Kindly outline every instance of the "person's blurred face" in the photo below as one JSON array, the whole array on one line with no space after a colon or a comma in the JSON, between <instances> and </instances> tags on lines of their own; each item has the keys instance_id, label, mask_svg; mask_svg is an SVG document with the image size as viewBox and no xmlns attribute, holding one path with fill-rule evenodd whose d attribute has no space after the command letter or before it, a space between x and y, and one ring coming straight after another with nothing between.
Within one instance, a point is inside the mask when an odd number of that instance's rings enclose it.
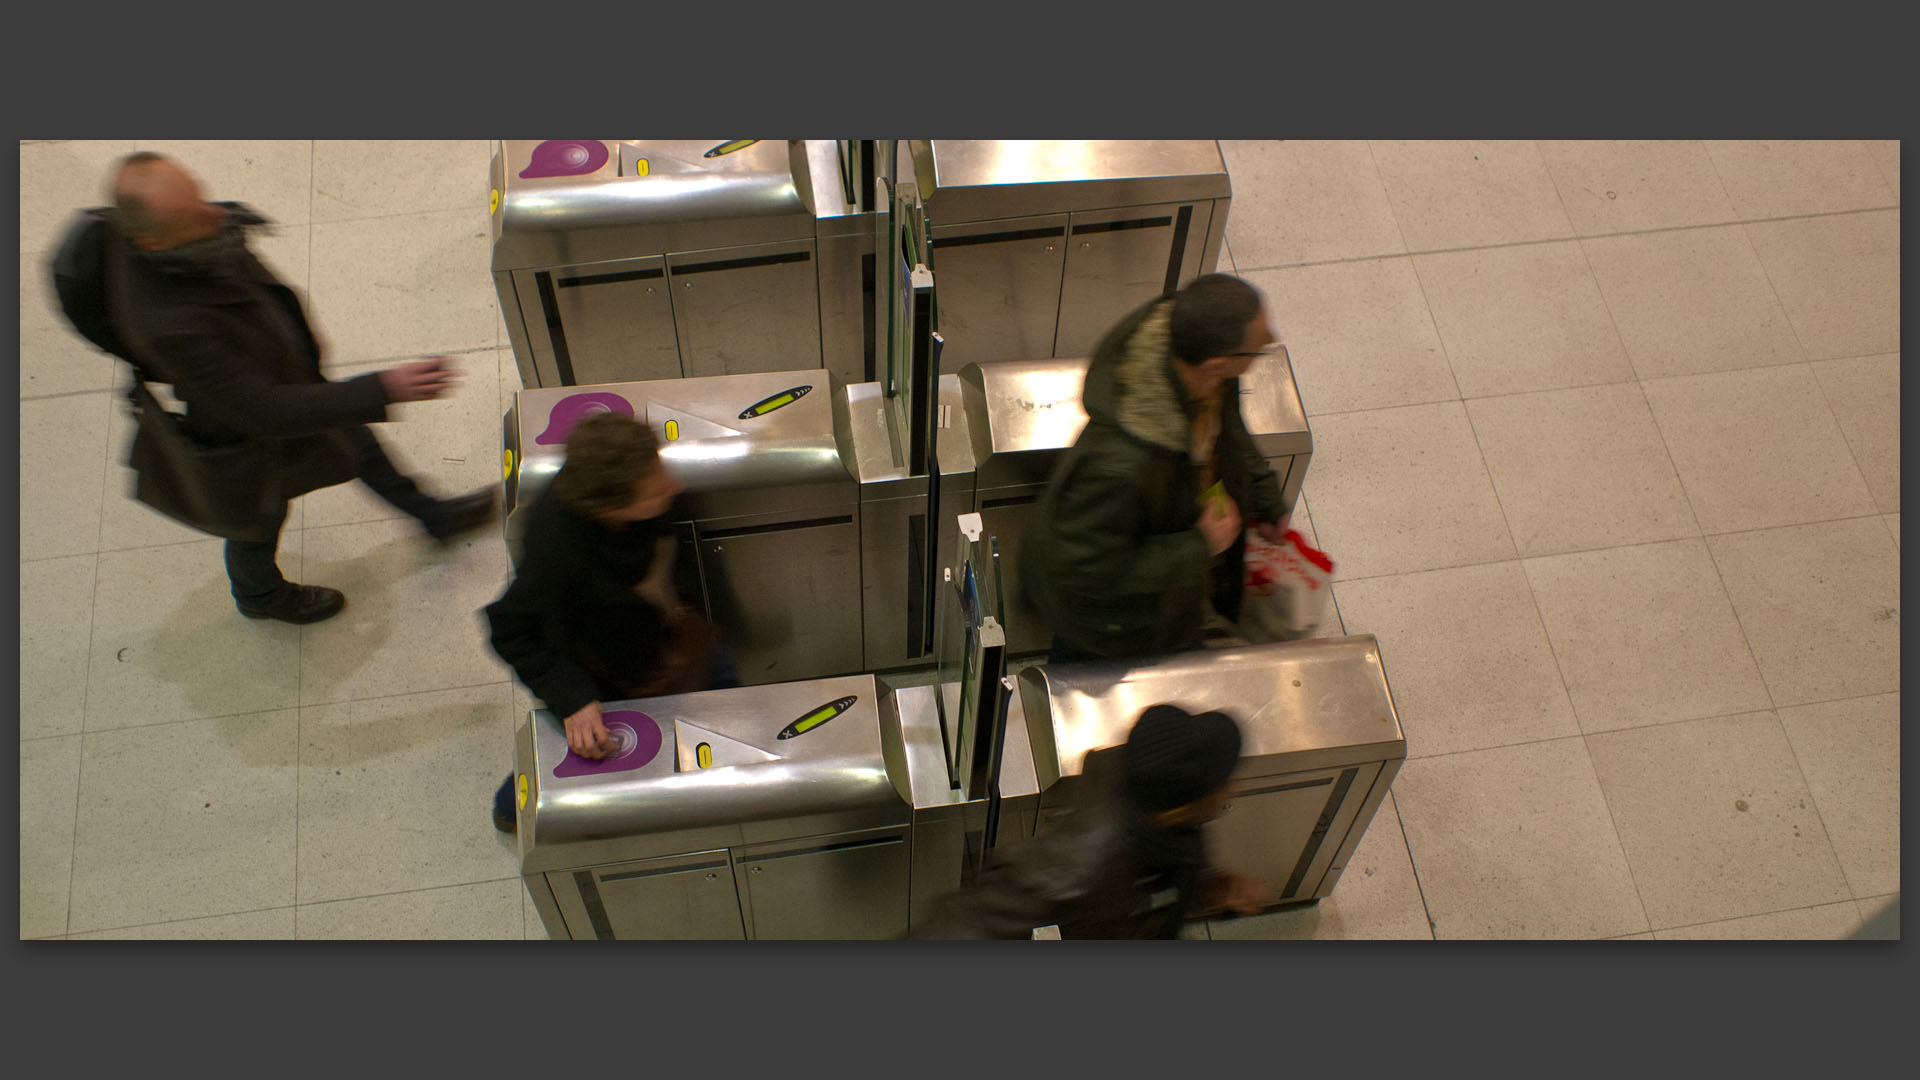
<instances>
[{"instance_id":1,"label":"person's blurred face","mask_svg":"<svg viewBox=\"0 0 1920 1080\"><path fill-rule=\"evenodd\" d=\"M198 182L188 173L172 162L164 159L132 167L122 182L138 195L158 222L156 235L133 238L136 246L146 250L167 250L217 236L225 225L228 213L226 209L205 200Z\"/></svg>"},{"instance_id":2,"label":"person's blurred face","mask_svg":"<svg viewBox=\"0 0 1920 1080\"><path fill-rule=\"evenodd\" d=\"M1239 347L1224 355L1210 358L1192 368L1187 376L1189 386L1194 390L1208 392L1228 379L1236 378L1246 373L1255 361L1272 354L1276 339L1270 327L1266 312L1262 309L1245 327Z\"/></svg>"},{"instance_id":3,"label":"person's blurred face","mask_svg":"<svg viewBox=\"0 0 1920 1080\"><path fill-rule=\"evenodd\" d=\"M676 496L683 490L661 459L656 458L652 467L636 485L634 501L626 506L599 514L601 520L609 524L629 523L652 519L665 513Z\"/></svg>"}]
</instances>

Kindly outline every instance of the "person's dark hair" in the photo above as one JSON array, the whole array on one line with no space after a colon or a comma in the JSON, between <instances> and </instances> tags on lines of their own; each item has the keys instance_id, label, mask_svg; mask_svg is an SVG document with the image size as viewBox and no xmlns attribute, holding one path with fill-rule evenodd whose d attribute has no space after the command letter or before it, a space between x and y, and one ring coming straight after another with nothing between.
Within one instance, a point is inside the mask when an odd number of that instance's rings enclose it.
<instances>
[{"instance_id":1,"label":"person's dark hair","mask_svg":"<svg viewBox=\"0 0 1920 1080\"><path fill-rule=\"evenodd\" d=\"M1228 355L1238 350L1245 340L1247 325L1258 316L1262 308L1260 295L1250 284L1234 276L1218 273L1199 276L1175 294L1171 318L1171 345L1175 356L1188 365L1197 365L1214 357Z\"/></svg>"},{"instance_id":2,"label":"person's dark hair","mask_svg":"<svg viewBox=\"0 0 1920 1080\"><path fill-rule=\"evenodd\" d=\"M115 172L115 183L111 192L114 202L114 221L121 233L128 238L149 237L160 233L160 223L142 199L121 185L120 180L129 169L165 160L164 156L150 151L137 151L122 158Z\"/></svg>"},{"instance_id":3,"label":"person's dark hair","mask_svg":"<svg viewBox=\"0 0 1920 1080\"><path fill-rule=\"evenodd\" d=\"M553 482L556 496L565 504L580 513L591 515L628 506L635 501L638 485L658 460L658 442L652 430L644 423L620 413L596 413L580 421L567 436L565 461Z\"/></svg>"},{"instance_id":4,"label":"person's dark hair","mask_svg":"<svg viewBox=\"0 0 1920 1080\"><path fill-rule=\"evenodd\" d=\"M1213 794L1228 782L1239 758L1243 739L1238 724L1224 712L1212 711L1194 714L1171 704L1155 704L1145 710L1128 735L1122 763L1122 792L1131 803L1148 812L1158 812L1182 807Z\"/></svg>"}]
</instances>

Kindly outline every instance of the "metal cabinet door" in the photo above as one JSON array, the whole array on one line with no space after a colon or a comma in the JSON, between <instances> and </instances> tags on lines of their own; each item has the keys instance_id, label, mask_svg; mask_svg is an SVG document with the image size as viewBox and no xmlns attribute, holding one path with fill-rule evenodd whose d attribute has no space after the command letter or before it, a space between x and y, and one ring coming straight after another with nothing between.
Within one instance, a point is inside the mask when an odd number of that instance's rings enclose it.
<instances>
[{"instance_id":1,"label":"metal cabinet door","mask_svg":"<svg viewBox=\"0 0 1920 1080\"><path fill-rule=\"evenodd\" d=\"M852 515L827 522L796 527L778 526L700 532L700 566L711 616L736 660L742 682L748 686L862 671L859 536Z\"/></svg>"},{"instance_id":2,"label":"metal cabinet door","mask_svg":"<svg viewBox=\"0 0 1920 1080\"><path fill-rule=\"evenodd\" d=\"M1119 320L1143 303L1172 291L1198 275L1211 215L1211 202L1200 201L1072 213L1061 295L1059 325L1053 355L1060 357L1089 357L1099 341Z\"/></svg>"},{"instance_id":3,"label":"metal cabinet door","mask_svg":"<svg viewBox=\"0 0 1920 1080\"><path fill-rule=\"evenodd\" d=\"M740 940L745 936L737 887L727 849L616 864L571 872L549 872L548 878L573 938L668 940Z\"/></svg>"},{"instance_id":4,"label":"metal cabinet door","mask_svg":"<svg viewBox=\"0 0 1920 1080\"><path fill-rule=\"evenodd\" d=\"M559 385L583 385L682 377L682 368L662 256L650 257L586 266L514 273L529 339L542 380L550 369Z\"/></svg>"},{"instance_id":5,"label":"metal cabinet door","mask_svg":"<svg viewBox=\"0 0 1920 1080\"><path fill-rule=\"evenodd\" d=\"M1287 775L1236 780L1228 810L1208 827L1216 864L1263 880L1281 901L1309 898L1317 888L1381 767L1379 762Z\"/></svg>"},{"instance_id":6,"label":"metal cabinet door","mask_svg":"<svg viewBox=\"0 0 1920 1080\"><path fill-rule=\"evenodd\" d=\"M908 874L910 853L906 830L898 828L848 834L736 850L735 856L756 940L806 939L817 940L884 939L902 937L908 928Z\"/></svg>"},{"instance_id":7,"label":"metal cabinet door","mask_svg":"<svg viewBox=\"0 0 1920 1080\"><path fill-rule=\"evenodd\" d=\"M1020 576L1021 550L1041 492L1037 491L1027 495L982 498L980 511L984 534L997 537L1005 608L1003 623L1008 653L1017 655L1047 650L1052 640L1052 627L1039 612L1027 603Z\"/></svg>"},{"instance_id":8,"label":"metal cabinet door","mask_svg":"<svg viewBox=\"0 0 1920 1080\"><path fill-rule=\"evenodd\" d=\"M813 239L668 255L668 276L684 374L689 377L821 367L818 283Z\"/></svg>"},{"instance_id":9,"label":"metal cabinet door","mask_svg":"<svg viewBox=\"0 0 1920 1080\"><path fill-rule=\"evenodd\" d=\"M1052 356L1059 311L1068 215L1058 214L933 227L932 233L938 328L945 342L941 356L942 373L956 372L967 363L1036 359Z\"/></svg>"}]
</instances>

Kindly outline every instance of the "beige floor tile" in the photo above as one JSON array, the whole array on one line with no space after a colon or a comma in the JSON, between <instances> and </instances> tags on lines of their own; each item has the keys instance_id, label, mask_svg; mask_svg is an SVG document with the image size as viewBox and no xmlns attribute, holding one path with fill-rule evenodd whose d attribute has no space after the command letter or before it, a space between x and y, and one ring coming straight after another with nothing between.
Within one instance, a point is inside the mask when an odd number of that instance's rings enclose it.
<instances>
[{"instance_id":1,"label":"beige floor tile","mask_svg":"<svg viewBox=\"0 0 1920 1080\"><path fill-rule=\"evenodd\" d=\"M326 140L313 142L313 220L319 222L488 206L490 149L488 140L380 140L368 141Z\"/></svg>"},{"instance_id":2,"label":"beige floor tile","mask_svg":"<svg viewBox=\"0 0 1920 1080\"><path fill-rule=\"evenodd\" d=\"M1880 522L1864 518L1712 537L1706 541L1777 708L1892 691L1900 686L1900 557Z\"/></svg>"},{"instance_id":3,"label":"beige floor tile","mask_svg":"<svg viewBox=\"0 0 1920 1080\"><path fill-rule=\"evenodd\" d=\"M137 148L128 140L60 140L20 145L20 248L23 254L55 251L73 212L109 204L110 175L117 159Z\"/></svg>"},{"instance_id":4,"label":"beige floor tile","mask_svg":"<svg viewBox=\"0 0 1920 1080\"><path fill-rule=\"evenodd\" d=\"M1313 519L1317 538L1335 562L1336 581L1515 558L1515 552L1462 405L1454 402L1315 418L1315 453L1310 469Z\"/></svg>"},{"instance_id":5,"label":"beige floor tile","mask_svg":"<svg viewBox=\"0 0 1920 1080\"><path fill-rule=\"evenodd\" d=\"M1532 140L1407 142L1377 141L1370 143L1376 166L1409 251L1428 251L1572 237L1573 230L1545 160Z\"/></svg>"},{"instance_id":6,"label":"beige floor tile","mask_svg":"<svg viewBox=\"0 0 1920 1080\"><path fill-rule=\"evenodd\" d=\"M1694 140L1627 141L1542 141L1538 143L1574 227L1582 236L1731 222L1737 218L1704 143Z\"/></svg>"},{"instance_id":7,"label":"beige floor tile","mask_svg":"<svg viewBox=\"0 0 1920 1080\"><path fill-rule=\"evenodd\" d=\"M1851 899L1834 852L1778 719L1770 711L1592 735L1585 739L1652 929L1656 931Z\"/></svg>"},{"instance_id":8,"label":"beige floor tile","mask_svg":"<svg viewBox=\"0 0 1920 1080\"><path fill-rule=\"evenodd\" d=\"M244 203L277 224L304 225L310 221L313 143L308 140L137 140L137 148L167 155L199 180L203 196L212 201L232 200Z\"/></svg>"},{"instance_id":9,"label":"beige floor tile","mask_svg":"<svg viewBox=\"0 0 1920 1080\"><path fill-rule=\"evenodd\" d=\"M1233 259L1229 240L1223 234L1221 245L1221 249L1214 272L1237 274L1237 267Z\"/></svg>"},{"instance_id":10,"label":"beige floor tile","mask_svg":"<svg viewBox=\"0 0 1920 1080\"><path fill-rule=\"evenodd\" d=\"M359 898L300 906L297 913L297 936L302 939L472 940L524 939L524 924L518 895L522 884L516 879Z\"/></svg>"},{"instance_id":11,"label":"beige floor tile","mask_svg":"<svg viewBox=\"0 0 1920 1080\"><path fill-rule=\"evenodd\" d=\"M335 363L349 365L498 346L497 303L490 273L491 244L486 209L443 211L318 224L313 227L312 282L307 314L331 341Z\"/></svg>"},{"instance_id":12,"label":"beige floor tile","mask_svg":"<svg viewBox=\"0 0 1920 1080\"><path fill-rule=\"evenodd\" d=\"M1222 141L1221 147L1236 193L1228 218L1228 232L1234 243L1236 264L1241 270L1403 253L1407 250L1367 144L1363 141Z\"/></svg>"},{"instance_id":13,"label":"beige floor tile","mask_svg":"<svg viewBox=\"0 0 1920 1080\"><path fill-rule=\"evenodd\" d=\"M259 910L292 904L294 893L297 713L289 710L85 735L77 825L70 932L77 933Z\"/></svg>"},{"instance_id":14,"label":"beige floor tile","mask_svg":"<svg viewBox=\"0 0 1920 1080\"><path fill-rule=\"evenodd\" d=\"M1697 539L1524 560L1523 564L1581 728L1587 734L1770 707L1768 696L1705 543Z\"/></svg>"},{"instance_id":15,"label":"beige floor tile","mask_svg":"<svg viewBox=\"0 0 1920 1080\"><path fill-rule=\"evenodd\" d=\"M1899 546L1900 534L1900 514L1892 514L1890 515L1885 515L1884 519L1888 526L1897 548Z\"/></svg>"},{"instance_id":16,"label":"beige floor tile","mask_svg":"<svg viewBox=\"0 0 1920 1080\"><path fill-rule=\"evenodd\" d=\"M1897 206L1900 196L1900 140L1872 140L1867 142L1867 151L1879 168Z\"/></svg>"},{"instance_id":17,"label":"beige floor tile","mask_svg":"<svg viewBox=\"0 0 1920 1080\"><path fill-rule=\"evenodd\" d=\"M1639 385L1630 383L1473 400L1465 403L1492 482L1520 555L1535 556L1697 536L1701 532Z\"/></svg>"},{"instance_id":18,"label":"beige floor tile","mask_svg":"<svg viewBox=\"0 0 1920 1080\"><path fill-rule=\"evenodd\" d=\"M1811 366L1877 506L1882 513L1896 514L1900 509L1900 356L1896 354L1847 360L1821 361Z\"/></svg>"},{"instance_id":19,"label":"beige floor tile","mask_svg":"<svg viewBox=\"0 0 1920 1080\"><path fill-rule=\"evenodd\" d=\"M493 349L451 357L461 381L449 394L437 400L389 407L388 422L372 426L397 468L417 481L425 491L445 498L501 483L501 412L497 410L500 360ZM304 507L304 527L309 529L374 520L413 520L383 500L363 483L353 482L311 493L300 500ZM381 369L382 364L343 369L332 377L342 380Z\"/></svg>"},{"instance_id":20,"label":"beige floor tile","mask_svg":"<svg viewBox=\"0 0 1920 1080\"><path fill-rule=\"evenodd\" d=\"M69 896L81 755L80 736L23 739L19 753L19 837L20 935L22 939L63 935L68 929Z\"/></svg>"},{"instance_id":21,"label":"beige floor tile","mask_svg":"<svg viewBox=\"0 0 1920 1080\"><path fill-rule=\"evenodd\" d=\"M536 908L528 897L523 886L520 892L523 910L524 935L526 940L537 940L541 941L554 940L549 934Z\"/></svg>"},{"instance_id":22,"label":"beige floor tile","mask_svg":"<svg viewBox=\"0 0 1920 1080\"><path fill-rule=\"evenodd\" d=\"M1627 941L1648 941L1657 940L1656 935L1650 932L1627 935L1622 935L1606 940Z\"/></svg>"},{"instance_id":23,"label":"beige floor tile","mask_svg":"<svg viewBox=\"0 0 1920 1080\"><path fill-rule=\"evenodd\" d=\"M60 310L51 277L49 253L27 251L23 248L20 257L19 370L21 396L25 398L113 389L119 376L119 361L93 345L75 329Z\"/></svg>"},{"instance_id":24,"label":"beige floor tile","mask_svg":"<svg viewBox=\"0 0 1920 1080\"><path fill-rule=\"evenodd\" d=\"M516 848L493 828L488 812L492 793L511 764L508 686L499 684L306 708L301 713L300 798L298 900L304 904L415 889L493 880L519 872Z\"/></svg>"},{"instance_id":25,"label":"beige floor tile","mask_svg":"<svg viewBox=\"0 0 1920 1080\"><path fill-rule=\"evenodd\" d=\"M503 593L509 572L503 542L496 533L447 549L438 548L408 519L307 530L304 535L306 575L313 581L341 589L348 598L345 611L331 619L305 628L301 646L300 704L309 705L501 682L511 676L489 647L480 610Z\"/></svg>"},{"instance_id":26,"label":"beige floor tile","mask_svg":"<svg viewBox=\"0 0 1920 1080\"><path fill-rule=\"evenodd\" d=\"M1900 887L1900 726L1898 693L1777 710L1855 898L1895 893Z\"/></svg>"},{"instance_id":27,"label":"beige floor tile","mask_svg":"<svg viewBox=\"0 0 1920 1080\"><path fill-rule=\"evenodd\" d=\"M1523 569L1518 563L1509 562L1337 583L1335 587L1349 633L1375 634L1411 757L1423 757L1571 736L1580 733Z\"/></svg>"},{"instance_id":28,"label":"beige floor tile","mask_svg":"<svg viewBox=\"0 0 1920 1080\"><path fill-rule=\"evenodd\" d=\"M103 482L105 477L110 394L105 392L21 401L19 417L19 548L22 561L90 553L98 550Z\"/></svg>"},{"instance_id":29,"label":"beige floor tile","mask_svg":"<svg viewBox=\"0 0 1920 1080\"><path fill-rule=\"evenodd\" d=\"M103 553L98 563L88 674L86 729L89 733L189 719L264 712L294 707L298 697L300 627L272 620L249 620L236 611L224 567L221 540ZM281 537L280 567L289 580L300 581L298 533Z\"/></svg>"},{"instance_id":30,"label":"beige floor tile","mask_svg":"<svg viewBox=\"0 0 1920 1080\"><path fill-rule=\"evenodd\" d=\"M1852 901L1837 903L1657 931L1654 936L1660 940L1842 940L1851 936L1861 923L1858 906Z\"/></svg>"},{"instance_id":31,"label":"beige floor tile","mask_svg":"<svg viewBox=\"0 0 1920 1080\"><path fill-rule=\"evenodd\" d=\"M1429 940L1433 937L1391 793L1376 814L1330 895L1316 904L1244 918L1217 918L1209 921L1211 940Z\"/></svg>"},{"instance_id":32,"label":"beige floor tile","mask_svg":"<svg viewBox=\"0 0 1920 1080\"><path fill-rule=\"evenodd\" d=\"M92 623L96 556L86 555L23 563L20 567L20 738L31 739L79 733L83 729L89 651Z\"/></svg>"},{"instance_id":33,"label":"beige floor tile","mask_svg":"<svg viewBox=\"0 0 1920 1080\"><path fill-rule=\"evenodd\" d=\"M1395 783L1395 797L1436 939L1591 939L1650 930L1582 739L1572 738L1408 761Z\"/></svg>"},{"instance_id":34,"label":"beige floor tile","mask_svg":"<svg viewBox=\"0 0 1920 1080\"><path fill-rule=\"evenodd\" d=\"M257 228L249 235L248 247L280 282L295 291L303 306L309 309L308 300L311 264L310 228L306 223L290 224L276 223L265 227ZM323 358L327 355L322 342Z\"/></svg>"},{"instance_id":35,"label":"beige floor tile","mask_svg":"<svg viewBox=\"0 0 1920 1080\"><path fill-rule=\"evenodd\" d=\"M1775 141L1708 141L1707 147L1733 206L1743 219L1773 218L1893 206L1896 199L1872 156L1857 140Z\"/></svg>"},{"instance_id":36,"label":"beige floor tile","mask_svg":"<svg viewBox=\"0 0 1920 1080\"><path fill-rule=\"evenodd\" d=\"M1810 366L1796 366L1716 373L1644 382L1643 389L1700 526L1707 535L1872 514L1875 509L1868 487Z\"/></svg>"},{"instance_id":37,"label":"beige floor tile","mask_svg":"<svg viewBox=\"0 0 1920 1080\"><path fill-rule=\"evenodd\" d=\"M1635 371L1644 379L1800 362L1804 358L1788 319L1743 228L1730 226L1580 240Z\"/></svg>"},{"instance_id":38,"label":"beige floor tile","mask_svg":"<svg viewBox=\"0 0 1920 1080\"><path fill-rule=\"evenodd\" d=\"M1900 347L1900 260L1899 211L1889 211L1756 223L1745 228L1808 358L1814 360L1896 352Z\"/></svg>"},{"instance_id":39,"label":"beige floor tile","mask_svg":"<svg viewBox=\"0 0 1920 1080\"><path fill-rule=\"evenodd\" d=\"M1461 394L1468 398L1634 380L1635 375L1580 245L1568 242L1418 256L1413 260Z\"/></svg>"},{"instance_id":40,"label":"beige floor tile","mask_svg":"<svg viewBox=\"0 0 1920 1080\"><path fill-rule=\"evenodd\" d=\"M1248 273L1247 279L1263 293L1276 336L1286 344L1305 413L1314 419L1324 414L1448 400L1459 396L1410 259L1401 258Z\"/></svg>"},{"instance_id":41,"label":"beige floor tile","mask_svg":"<svg viewBox=\"0 0 1920 1080\"><path fill-rule=\"evenodd\" d=\"M71 940L294 940L294 908L289 906L204 918L173 921L72 935Z\"/></svg>"}]
</instances>

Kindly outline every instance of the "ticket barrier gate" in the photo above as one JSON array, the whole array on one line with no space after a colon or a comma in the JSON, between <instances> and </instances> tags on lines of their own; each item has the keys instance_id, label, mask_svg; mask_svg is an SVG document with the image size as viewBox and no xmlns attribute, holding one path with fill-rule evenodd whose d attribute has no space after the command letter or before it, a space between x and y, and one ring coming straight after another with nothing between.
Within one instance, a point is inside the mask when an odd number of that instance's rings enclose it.
<instances>
[{"instance_id":1,"label":"ticket barrier gate","mask_svg":"<svg viewBox=\"0 0 1920 1080\"><path fill-rule=\"evenodd\" d=\"M958 587L942 590L942 649L952 649L966 684L890 688L870 674L603 704L603 714L619 745L613 757L593 761L570 753L558 718L536 710L518 732L516 762L522 878L551 937L580 939L887 938L902 937L927 902L962 885L979 868L999 829L1010 836L1030 833L1039 797L1024 729L1006 724L1014 683L1003 674L1004 645L986 602L961 610L966 593ZM945 582L987 580L976 522Z\"/></svg>"},{"instance_id":2,"label":"ticket barrier gate","mask_svg":"<svg viewBox=\"0 0 1920 1080\"><path fill-rule=\"evenodd\" d=\"M1053 629L1025 603L1020 589L1019 552L1053 469L1087 423L1082 398L1088 359L1044 359L966 364L958 374L966 416L965 430L972 447L974 505L987 531L999 539L1010 605L1003 623L1012 653L1017 657L1047 650ZM1240 377L1240 412L1256 448L1276 473L1285 505L1296 505L1314 445L1285 346Z\"/></svg>"},{"instance_id":3,"label":"ticket barrier gate","mask_svg":"<svg viewBox=\"0 0 1920 1080\"><path fill-rule=\"evenodd\" d=\"M582 418L603 411L626 413L650 425L659 441L662 457L687 491L672 511L680 536L677 583L688 602L723 628L745 683L760 684L865 671L860 618L860 489L852 472L846 396L833 373L817 369L518 391L505 418L505 534L510 560L518 566L530 509L564 462L565 438Z\"/></svg>"},{"instance_id":4,"label":"ticket barrier gate","mask_svg":"<svg viewBox=\"0 0 1920 1080\"><path fill-rule=\"evenodd\" d=\"M1190 652L1138 665L1106 662L1029 667L1019 675L1020 697L1040 793L1036 832L1044 832L1068 806L1087 752L1121 743L1146 707L1165 701L1193 712L1220 710L1236 718L1243 734L1243 755L1232 780L1234 795L1227 812L1207 828L1215 862L1273 885L1278 906L1316 901L1331 893L1406 757L1406 742L1395 711L1376 640L1371 634Z\"/></svg>"}]
</instances>

